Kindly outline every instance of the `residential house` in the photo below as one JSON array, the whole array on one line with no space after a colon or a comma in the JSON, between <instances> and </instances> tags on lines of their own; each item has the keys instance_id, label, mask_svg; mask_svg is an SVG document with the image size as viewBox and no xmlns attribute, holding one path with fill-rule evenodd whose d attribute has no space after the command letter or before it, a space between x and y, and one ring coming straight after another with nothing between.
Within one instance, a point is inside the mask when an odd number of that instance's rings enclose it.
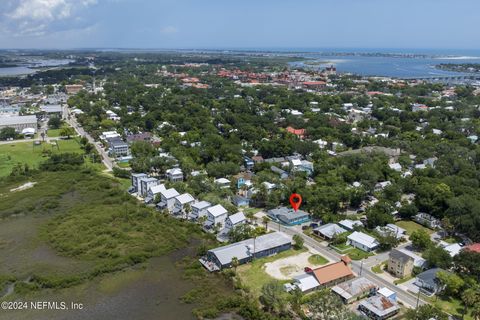
<instances>
[{"instance_id":1,"label":"residential house","mask_svg":"<svg viewBox=\"0 0 480 320\"><path fill-rule=\"evenodd\" d=\"M250 187L253 185L251 181L253 174L248 172L243 172L238 174L233 177L235 180L237 189L241 189L243 186Z\"/></svg>"},{"instance_id":2,"label":"residential house","mask_svg":"<svg viewBox=\"0 0 480 320\"><path fill-rule=\"evenodd\" d=\"M354 229L359 227L363 227L363 223L361 221L355 220L346 219L339 221L337 224L349 231L353 231Z\"/></svg>"},{"instance_id":3,"label":"residential house","mask_svg":"<svg viewBox=\"0 0 480 320\"><path fill-rule=\"evenodd\" d=\"M148 175L144 173L137 173L131 175L132 187L132 191L135 192L139 192L140 190L140 180L148 177Z\"/></svg>"},{"instance_id":4,"label":"residential house","mask_svg":"<svg viewBox=\"0 0 480 320\"><path fill-rule=\"evenodd\" d=\"M182 170L179 168L173 168L166 170L166 176L169 181L174 182L179 182L183 181L184 177Z\"/></svg>"},{"instance_id":5,"label":"residential house","mask_svg":"<svg viewBox=\"0 0 480 320\"><path fill-rule=\"evenodd\" d=\"M436 294L441 291L442 287L441 283L437 280L437 274L440 272L446 272L442 269L438 268L434 268L423 272L417 275L414 284L418 287L420 291L430 296Z\"/></svg>"},{"instance_id":6,"label":"residential house","mask_svg":"<svg viewBox=\"0 0 480 320\"><path fill-rule=\"evenodd\" d=\"M254 238L249 239L217 248L209 250L206 255L199 260L206 269L210 271L218 271L222 269L231 267L232 258L236 258L241 265L250 261L254 258L259 258L274 255L291 248L291 237L281 232L273 232Z\"/></svg>"},{"instance_id":7,"label":"residential house","mask_svg":"<svg viewBox=\"0 0 480 320\"><path fill-rule=\"evenodd\" d=\"M205 201L199 201L201 202L196 202L191 205L192 211L189 216L190 219L195 220L196 220L207 215L207 209L213 205L209 202Z\"/></svg>"},{"instance_id":8,"label":"residential house","mask_svg":"<svg viewBox=\"0 0 480 320\"><path fill-rule=\"evenodd\" d=\"M315 290L320 287L320 285L313 274L311 273L307 273L296 276L293 277L293 282L290 284L286 284L285 287L287 291L288 292L289 292L296 289L300 290L303 293L307 293L312 291Z\"/></svg>"},{"instance_id":9,"label":"residential house","mask_svg":"<svg viewBox=\"0 0 480 320\"><path fill-rule=\"evenodd\" d=\"M238 207L247 206L251 205L250 204L251 199L248 197L247 197L240 195L236 195L231 198L233 204Z\"/></svg>"},{"instance_id":10,"label":"residential house","mask_svg":"<svg viewBox=\"0 0 480 320\"><path fill-rule=\"evenodd\" d=\"M279 174L281 180L282 179L286 179L290 176L289 175L286 171L275 166L271 166L271 171L273 171L275 173Z\"/></svg>"},{"instance_id":11,"label":"residential house","mask_svg":"<svg viewBox=\"0 0 480 320\"><path fill-rule=\"evenodd\" d=\"M166 190L166 188L164 184L160 184L153 186L148 189L147 194L144 200L146 202L144 203L149 203L155 200L155 197L162 191Z\"/></svg>"},{"instance_id":12,"label":"residential house","mask_svg":"<svg viewBox=\"0 0 480 320\"><path fill-rule=\"evenodd\" d=\"M157 208L160 209L166 209L171 212L173 209L175 202L175 198L180 195L174 188L172 188L161 191L160 194L161 199L159 203L157 203Z\"/></svg>"},{"instance_id":13,"label":"residential house","mask_svg":"<svg viewBox=\"0 0 480 320\"><path fill-rule=\"evenodd\" d=\"M308 176L312 175L314 171L313 163L309 161L305 160L294 159L290 160L290 164L292 167L292 171L294 172L298 172L298 171L302 172L306 172Z\"/></svg>"},{"instance_id":14,"label":"residential house","mask_svg":"<svg viewBox=\"0 0 480 320\"><path fill-rule=\"evenodd\" d=\"M269 210L266 215L273 220L287 225L296 225L301 224L310 220L310 216L307 212L300 210L295 211L295 210L285 207L281 207Z\"/></svg>"},{"instance_id":15,"label":"residential house","mask_svg":"<svg viewBox=\"0 0 480 320\"><path fill-rule=\"evenodd\" d=\"M406 230L397 226L393 224L388 224L385 226L377 226L375 229L378 234L385 237L386 236L393 236L399 239L403 238L406 234Z\"/></svg>"},{"instance_id":16,"label":"residential house","mask_svg":"<svg viewBox=\"0 0 480 320\"><path fill-rule=\"evenodd\" d=\"M360 277L347 282L341 283L331 288L333 292L340 296L344 303L348 304L359 300L365 297L375 294L377 287L374 283L367 279L362 277Z\"/></svg>"},{"instance_id":17,"label":"residential house","mask_svg":"<svg viewBox=\"0 0 480 320\"><path fill-rule=\"evenodd\" d=\"M220 229L223 228L226 219L228 215L228 212L222 205L218 204L207 209L207 219L203 227L207 230L213 230L216 226L220 226Z\"/></svg>"},{"instance_id":18,"label":"residential house","mask_svg":"<svg viewBox=\"0 0 480 320\"><path fill-rule=\"evenodd\" d=\"M129 155L129 145L120 138L118 137L116 138L111 138L107 139L108 146L108 152L110 156L114 157L118 157L125 156Z\"/></svg>"},{"instance_id":19,"label":"residential house","mask_svg":"<svg viewBox=\"0 0 480 320\"><path fill-rule=\"evenodd\" d=\"M312 271L313 274L320 285L320 287L331 287L343 282L347 281L355 277L350 267L351 260L346 256L341 257L341 261L317 268Z\"/></svg>"},{"instance_id":20,"label":"residential house","mask_svg":"<svg viewBox=\"0 0 480 320\"><path fill-rule=\"evenodd\" d=\"M376 192L380 192L381 191L392 184L390 181L383 181L385 182L381 182L377 183L374 187L374 191Z\"/></svg>"},{"instance_id":21,"label":"residential house","mask_svg":"<svg viewBox=\"0 0 480 320\"><path fill-rule=\"evenodd\" d=\"M361 250L366 252L370 252L376 249L379 245L379 244L378 240L364 233L355 231L347 237L347 244L351 245Z\"/></svg>"},{"instance_id":22,"label":"residential house","mask_svg":"<svg viewBox=\"0 0 480 320\"><path fill-rule=\"evenodd\" d=\"M427 262L424 258L405 248L397 248L396 250L400 251L405 254L411 257L414 261L414 267L417 267L423 269L427 266Z\"/></svg>"},{"instance_id":23,"label":"residential house","mask_svg":"<svg viewBox=\"0 0 480 320\"><path fill-rule=\"evenodd\" d=\"M414 216L414 220L418 223L427 227L431 229L435 229L440 228L441 224L440 221L429 214L421 212L418 213L418 214Z\"/></svg>"},{"instance_id":24,"label":"residential house","mask_svg":"<svg viewBox=\"0 0 480 320\"><path fill-rule=\"evenodd\" d=\"M255 164L254 160L248 157L244 156L244 165L247 171L248 170L252 170Z\"/></svg>"},{"instance_id":25,"label":"residential house","mask_svg":"<svg viewBox=\"0 0 480 320\"><path fill-rule=\"evenodd\" d=\"M180 215L185 216L186 212L185 209L187 205L190 205L194 203L195 199L189 193L185 193L175 197L172 213L176 215Z\"/></svg>"},{"instance_id":26,"label":"residential house","mask_svg":"<svg viewBox=\"0 0 480 320\"><path fill-rule=\"evenodd\" d=\"M246 223L246 218L243 212L239 212L237 213L236 213L227 217L225 221L225 228L228 232L232 229L238 226Z\"/></svg>"},{"instance_id":27,"label":"residential house","mask_svg":"<svg viewBox=\"0 0 480 320\"><path fill-rule=\"evenodd\" d=\"M414 260L412 257L401 251L396 249L392 249L389 254L388 264L387 268L390 273L399 278L402 278L410 276L413 270L414 264Z\"/></svg>"},{"instance_id":28,"label":"residential house","mask_svg":"<svg viewBox=\"0 0 480 320\"><path fill-rule=\"evenodd\" d=\"M329 240L333 239L334 237L343 233L347 232L347 230L333 223L329 223L324 225L323 225L313 229L313 233L318 236L324 239Z\"/></svg>"},{"instance_id":29,"label":"residential house","mask_svg":"<svg viewBox=\"0 0 480 320\"><path fill-rule=\"evenodd\" d=\"M382 295L376 295L360 302L358 309L368 317L368 318L376 320L382 320L387 319L394 316L399 313L400 309L399 305L394 301L385 297Z\"/></svg>"},{"instance_id":30,"label":"residential house","mask_svg":"<svg viewBox=\"0 0 480 320\"><path fill-rule=\"evenodd\" d=\"M214 180L214 183L221 188L229 188L231 181L225 178L219 178Z\"/></svg>"},{"instance_id":31,"label":"residential house","mask_svg":"<svg viewBox=\"0 0 480 320\"><path fill-rule=\"evenodd\" d=\"M148 190L152 187L160 184L160 182L158 179L151 177L146 177L141 179L140 180L140 192L139 194L140 196L145 198L147 196Z\"/></svg>"}]
</instances>

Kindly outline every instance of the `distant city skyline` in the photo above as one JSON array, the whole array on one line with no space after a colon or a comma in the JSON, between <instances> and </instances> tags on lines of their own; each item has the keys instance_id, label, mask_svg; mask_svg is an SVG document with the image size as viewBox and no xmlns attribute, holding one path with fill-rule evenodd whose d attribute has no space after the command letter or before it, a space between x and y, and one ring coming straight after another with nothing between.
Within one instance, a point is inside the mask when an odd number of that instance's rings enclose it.
<instances>
[{"instance_id":1,"label":"distant city skyline","mask_svg":"<svg viewBox=\"0 0 480 320\"><path fill-rule=\"evenodd\" d=\"M0 2L0 48L58 49L91 48L222 49L281 49L322 48L349 49L353 48L376 49L382 48L399 49L411 49L480 50L480 33L475 25L480 11L480 2L473 0L410 0L396 1L374 0L256 0L229 1L224 0L5 0Z\"/></svg>"}]
</instances>

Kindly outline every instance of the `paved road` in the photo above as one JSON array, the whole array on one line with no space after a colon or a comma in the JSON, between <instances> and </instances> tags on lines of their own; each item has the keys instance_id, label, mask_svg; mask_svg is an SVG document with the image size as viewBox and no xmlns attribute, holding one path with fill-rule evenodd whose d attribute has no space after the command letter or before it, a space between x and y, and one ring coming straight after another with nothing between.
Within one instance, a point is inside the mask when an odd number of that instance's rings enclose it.
<instances>
[{"instance_id":1,"label":"paved road","mask_svg":"<svg viewBox=\"0 0 480 320\"><path fill-rule=\"evenodd\" d=\"M363 277L375 283L380 287L385 287L397 293L397 299L404 303L404 304L413 308L417 306L417 296L403 290L374 273L370 269L370 267L375 264L375 257L371 257L363 261L352 261L352 271L358 275ZM339 261L341 256L342 255L329 247L323 245L319 242L293 227L288 227L282 226L270 220L269 225L269 229L276 231L281 231L292 236L297 234L303 238L306 245L318 251L322 255L334 261ZM427 303L420 299L418 302L421 305ZM385 258L381 261L387 260Z\"/></svg>"},{"instance_id":2,"label":"paved road","mask_svg":"<svg viewBox=\"0 0 480 320\"><path fill-rule=\"evenodd\" d=\"M89 142L93 144L98 152L102 157L102 162L107 167L107 171L111 171L116 164L112 161L105 150L95 141L91 135L87 132L78 124L74 115L70 111L67 106L64 106L64 111L65 119L68 124L75 129L78 134L83 137L86 137Z\"/></svg>"}]
</instances>

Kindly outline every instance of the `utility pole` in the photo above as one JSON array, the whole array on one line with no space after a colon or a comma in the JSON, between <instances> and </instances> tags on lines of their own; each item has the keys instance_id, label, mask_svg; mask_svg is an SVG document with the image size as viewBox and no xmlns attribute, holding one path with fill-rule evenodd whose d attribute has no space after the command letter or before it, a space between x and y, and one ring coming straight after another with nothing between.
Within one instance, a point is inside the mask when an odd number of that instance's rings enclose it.
<instances>
[{"instance_id":1,"label":"utility pole","mask_svg":"<svg viewBox=\"0 0 480 320\"><path fill-rule=\"evenodd\" d=\"M363 275L362 274L363 268L363 264L364 262L362 258L361 263L361 264L359 276Z\"/></svg>"}]
</instances>

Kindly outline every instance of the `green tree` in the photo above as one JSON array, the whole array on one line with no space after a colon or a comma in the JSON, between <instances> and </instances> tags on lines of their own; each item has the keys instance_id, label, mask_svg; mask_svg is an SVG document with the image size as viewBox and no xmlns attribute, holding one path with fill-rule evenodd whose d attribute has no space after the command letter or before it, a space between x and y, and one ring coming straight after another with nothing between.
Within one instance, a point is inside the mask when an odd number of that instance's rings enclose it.
<instances>
[{"instance_id":1,"label":"green tree","mask_svg":"<svg viewBox=\"0 0 480 320\"><path fill-rule=\"evenodd\" d=\"M234 270L236 274L237 268L239 265L239 259L237 257L233 257L231 261L231 265L234 269Z\"/></svg>"},{"instance_id":2,"label":"green tree","mask_svg":"<svg viewBox=\"0 0 480 320\"><path fill-rule=\"evenodd\" d=\"M286 304L286 293L281 282L275 280L264 285L261 289L261 293L260 300L267 310L275 314L280 314L285 310Z\"/></svg>"},{"instance_id":3,"label":"green tree","mask_svg":"<svg viewBox=\"0 0 480 320\"><path fill-rule=\"evenodd\" d=\"M0 130L0 140L6 140L10 138L14 139L15 137L16 139L17 134L14 128L10 127L5 127Z\"/></svg>"},{"instance_id":4,"label":"green tree","mask_svg":"<svg viewBox=\"0 0 480 320\"><path fill-rule=\"evenodd\" d=\"M419 306L417 309L408 309L405 314L405 319L408 320L425 320L429 319L444 320L448 320L448 315L443 312L437 307L429 304Z\"/></svg>"},{"instance_id":5,"label":"green tree","mask_svg":"<svg viewBox=\"0 0 480 320\"><path fill-rule=\"evenodd\" d=\"M62 136L67 137L67 139L70 139L71 136L75 134L75 130L71 127L68 127L66 126L61 129L60 134Z\"/></svg>"},{"instance_id":6,"label":"green tree","mask_svg":"<svg viewBox=\"0 0 480 320\"><path fill-rule=\"evenodd\" d=\"M431 245L423 254L422 256L426 259L430 267L437 267L445 269L449 269L452 263L452 258L449 253L444 249L441 247L439 247Z\"/></svg>"},{"instance_id":7,"label":"green tree","mask_svg":"<svg viewBox=\"0 0 480 320\"><path fill-rule=\"evenodd\" d=\"M58 117L51 117L48 122L47 125L48 123L49 128L54 129L59 129L61 127L62 123L61 119Z\"/></svg>"},{"instance_id":8,"label":"green tree","mask_svg":"<svg viewBox=\"0 0 480 320\"><path fill-rule=\"evenodd\" d=\"M297 234L296 234L293 236L294 244L295 249L299 250L299 249L303 248L304 242L304 241L303 237Z\"/></svg>"},{"instance_id":9,"label":"green tree","mask_svg":"<svg viewBox=\"0 0 480 320\"><path fill-rule=\"evenodd\" d=\"M442 292L445 296L456 297L459 295L461 289L464 285L465 284L463 279L459 276L453 273L448 272L444 271L439 271L436 275L440 285L443 289L442 288Z\"/></svg>"},{"instance_id":10,"label":"green tree","mask_svg":"<svg viewBox=\"0 0 480 320\"><path fill-rule=\"evenodd\" d=\"M413 246L419 250L423 250L431 246L432 242L430 236L426 231L422 229L418 229L418 230L413 231L409 238L411 241Z\"/></svg>"}]
</instances>

